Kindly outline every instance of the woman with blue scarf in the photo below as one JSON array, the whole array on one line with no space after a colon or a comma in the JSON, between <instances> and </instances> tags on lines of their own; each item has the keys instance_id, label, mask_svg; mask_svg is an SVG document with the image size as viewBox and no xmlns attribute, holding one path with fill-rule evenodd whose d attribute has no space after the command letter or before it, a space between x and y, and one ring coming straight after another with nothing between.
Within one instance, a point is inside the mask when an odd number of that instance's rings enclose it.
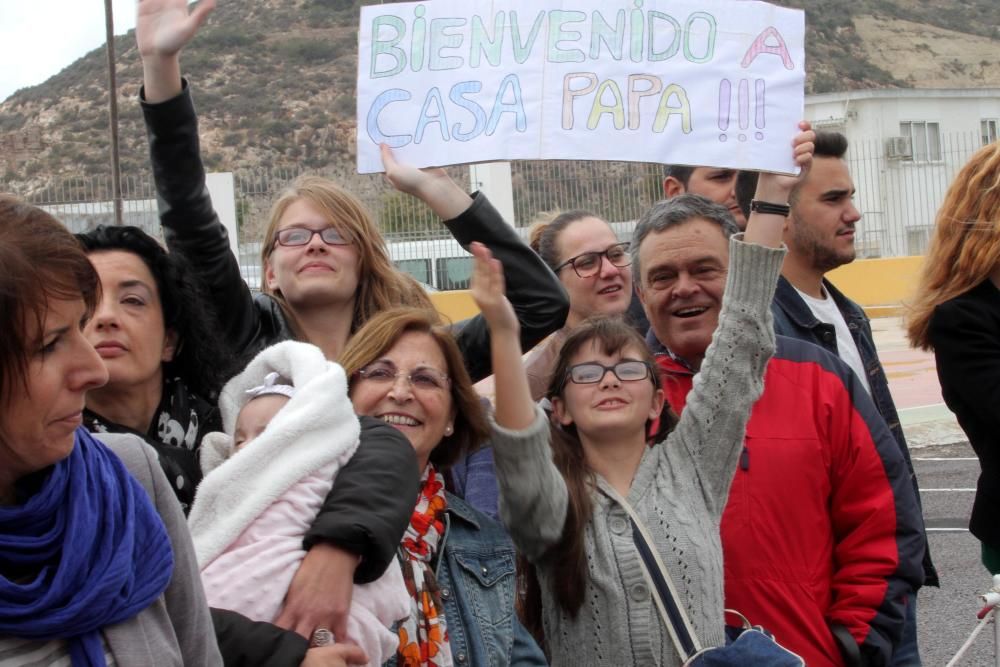
<instances>
[{"instance_id":1,"label":"woman with blue scarf","mask_svg":"<svg viewBox=\"0 0 1000 667\"><path fill-rule=\"evenodd\" d=\"M72 235L45 211L0 195L0 405L0 665L152 665L222 665L184 517L152 450L133 436L108 436L102 443L81 427L85 393L107 381L106 369L82 330L98 299L98 276Z\"/></svg>"}]
</instances>

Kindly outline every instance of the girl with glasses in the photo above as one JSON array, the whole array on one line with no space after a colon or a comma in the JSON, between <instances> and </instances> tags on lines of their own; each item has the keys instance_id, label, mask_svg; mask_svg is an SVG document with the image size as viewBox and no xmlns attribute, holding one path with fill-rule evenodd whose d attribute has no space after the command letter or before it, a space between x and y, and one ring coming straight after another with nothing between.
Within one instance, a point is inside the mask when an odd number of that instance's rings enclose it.
<instances>
[{"instance_id":1,"label":"girl with glasses","mask_svg":"<svg viewBox=\"0 0 1000 667\"><path fill-rule=\"evenodd\" d=\"M769 308L784 255L781 244L784 217L754 213L745 234L731 241L728 281L717 330L684 411L664 440L648 446L650 423L660 415L665 397L650 352L641 337L620 319L598 318L585 321L570 332L559 352L546 394L554 407L551 421L532 399L516 342L517 320L503 293L503 276L496 262L477 262L473 292L492 329L496 395L492 442L500 491L500 516L528 565L522 603L526 624L539 638L554 665L681 665L682 659L655 608L655 592L647 585L629 517L619 499L626 498L651 534L652 545L666 566L697 635L706 647L724 644L722 547L718 528L741 450L749 410L763 389L763 374L775 344ZM761 199L785 197L795 179L762 176ZM811 158L811 132L797 138L796 158L804 168Z\"/></svg>"}]
</instances>

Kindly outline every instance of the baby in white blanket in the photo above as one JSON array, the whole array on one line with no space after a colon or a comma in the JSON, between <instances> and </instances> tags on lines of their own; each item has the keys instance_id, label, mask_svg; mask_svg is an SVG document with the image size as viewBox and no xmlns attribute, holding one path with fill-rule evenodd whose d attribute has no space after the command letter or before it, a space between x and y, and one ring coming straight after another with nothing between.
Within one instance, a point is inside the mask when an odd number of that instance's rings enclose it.
<instances>
[{"instance_id":1,"label":"baby in white blanket","mask_svg":"<svg viewBox=\"0 0 1000 667\"><path fill-rule=\"evenodd\" d=\"M209 605L236 611L255 620L271 622L279 615L290 583L305 554L301 542L332 487L337 471L349 460L357 448L360 428L347 394L346 376L340 366L326 360L319 349L309 344L288 341L266 349L223 388L219 404L226 433L207 433L201 445L201 464L205 474L188 517ZM396 653L399 638L389 628L409 613L409 599L398 563L394 560L381 578L369 584L354 586L347 638L335 638L356 643L368 654L369 664L380 665Z\"/></svg>"}]
</instances>

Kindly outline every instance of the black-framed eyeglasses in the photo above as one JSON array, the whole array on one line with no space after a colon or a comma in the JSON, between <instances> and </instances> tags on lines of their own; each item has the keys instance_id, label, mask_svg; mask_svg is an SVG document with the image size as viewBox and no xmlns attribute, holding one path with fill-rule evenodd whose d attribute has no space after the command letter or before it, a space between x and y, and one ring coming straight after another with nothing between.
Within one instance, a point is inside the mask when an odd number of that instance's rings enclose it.
<instances>
[{"instance_id":1,"label":"black-framed eyeglasses","mask_svg":"<svg viewBox=\"0 0 1000 667\"><path fill-rule=\"evenodd\" d=\"M555 268L556 273L570 264L579 277L586 278L596 275L600 270L602 257L606 257L611 264L620 268L631 265L631 258L629 254L630 242L625 242L610 246L603 251L583 253L567 260Z\"/></svg>"},{"instance_id":2,"label":"black-framed eyeglasses","mask_svg":"<svg viewBox=\"0 0 1000 667\"><path fill-rule=\"evenodd\" d=\"M611 366L605 366L595 362L591 362L574 365L567 369L567 379L576 384L592 384L600 382L609 370L621 381L638 381L650 377L651 369L647 362L636 360L623 360Z\"/></svg>"},{"instance_id":3,"label":"black-framed eyeglasses","mask_svg":"<svg viewBox=\"0 0 1000 667\"><path fill-rule=\"evenodd\" d=\"M421 367L406 372L399 369L391 362L383 361L376 361L357 371L356 375L369 381L381 384L394 384L399 376L404 376L413 389L419 391L439 391L449 389L451 382L449 376L433 368Z\"/></svg>"},{"instance_id":4,"label":"black-framed eyeglasses","mask_svg":"<svg viewBox=\"0 0 1000 667\"><path fill-rule=\"evenodd\" d=\"M320 230L314 230L302 227L289 227L279 230L276 234L276 243L288 247L304 246L311 242L312 238L318 234L324 243L335 246L349 245L351 242L345 238L336 227L330 226Z\"/></svg>"}]
</instances>

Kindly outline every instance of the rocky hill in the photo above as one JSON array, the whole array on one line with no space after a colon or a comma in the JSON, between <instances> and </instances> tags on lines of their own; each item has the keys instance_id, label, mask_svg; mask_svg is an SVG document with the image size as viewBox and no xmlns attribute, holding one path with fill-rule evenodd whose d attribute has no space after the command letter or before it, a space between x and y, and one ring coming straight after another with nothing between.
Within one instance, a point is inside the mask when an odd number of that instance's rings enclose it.
<instances>
[{"instance_id":1,"label":"rocky hill","mask_svg":"<svg viewBox=\"0 0 1000 667\"><path fill-rule=\"evenodd\" d=\"M360 6L376 0L223 0L183 59L183 67L197 87L196 100L202 120L203 151L210 170L234 170L286 166L303 167L345 176L353 172L357 20ZM994 0L779 0L779 4L803 8L807 11L808 92L883 87L1000 86L1000 28ZM105 55L97 48L39 86L20 90L0 104L0 189L29 194L45 187L51 178L108 174ZM147 162L144 136L136 98L142 73L132 33L117 39L121 151L124 176L144 173Z\"/></svg>"}]
</instances>

